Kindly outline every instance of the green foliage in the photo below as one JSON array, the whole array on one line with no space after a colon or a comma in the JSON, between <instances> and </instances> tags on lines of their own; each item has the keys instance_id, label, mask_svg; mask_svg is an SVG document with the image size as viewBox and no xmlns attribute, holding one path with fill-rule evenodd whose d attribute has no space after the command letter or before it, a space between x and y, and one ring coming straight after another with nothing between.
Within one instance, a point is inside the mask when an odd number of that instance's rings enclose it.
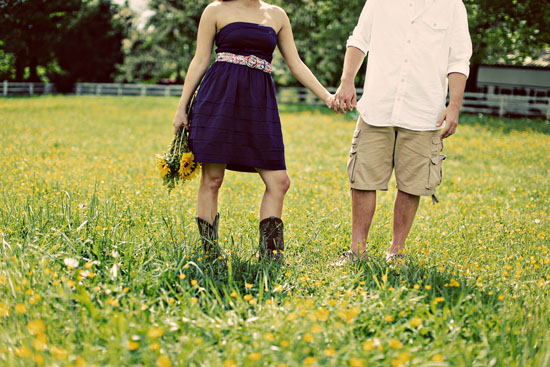
<instances>
[{"instance_id":1,"label":"green foliage","mask_svg":"<svg viewBox=\"0 0 550 367\"><path fill-rule=\"evenodd\" d=\"M166 356L173 366L308 366L406 366L461 367L482 366L547 367L550 356L550 220L548 206L550 191L550 123L538 120L517 120L462 115L460 128L445 144L444 182L437 192L442 204L433 206L428 198L423 200L406 247L407 269L388 269L383 260L391 234L394 179L388 192L378 193L378 206L369 240L369 262L341 267L332 265L351 240L350 200L345 169L355 120L312 107L280 106L288 169L293 182L285 200L286 263L282 268L258 261L258 207L265 187L257 174L227 172L220 194L220 243L230 262L205 262L194 218L198 181L190 182L168 195L154 165L154 157L171 139L176 98L43 97L27 99L1 99L0 175L0 365L17 367L38 365L51 366L167 366Z\"/></svg>"},{"instance_id":2,"label":"green foliage","mask_svg":"<svg viewBox=\"0 0 550 367\"><path fill-rule=\"evenodd\" d=\"M0 2L0 49L4 54L3 60L10 60L11 72L5 74L15 74L15 80L23 81L27 68L29 72L28 81L39 81L39 67L45 67L49 77L57 81L63 91L65 83L69 85L77 81L112 81L117 64L122 62L121 44L126 32L127 19L120 8L112 4L110 0L9 0Z\"/></svg>"}]
</instances>

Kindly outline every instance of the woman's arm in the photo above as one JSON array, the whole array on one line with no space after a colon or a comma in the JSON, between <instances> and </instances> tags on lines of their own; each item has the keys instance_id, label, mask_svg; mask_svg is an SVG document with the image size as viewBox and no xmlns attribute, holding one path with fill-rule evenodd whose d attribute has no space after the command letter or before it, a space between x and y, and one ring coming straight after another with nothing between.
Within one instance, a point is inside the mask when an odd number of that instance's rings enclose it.
<instances>
[{"instance_id":1,"label":"woman's arm","mask_svg":"<svg viewBox=\"0 0 550 367\"><path fill-rule=\"evenodd\" d=\"M173 123L174 129L174 133L178 133L182 126L188 127L187 108L193 94L209 66L211 57L214 40L216 33L216 7L217 3L213 3L206 8L201 17L198 31L196 52L189 66L186 76L179 104Z\"/></svg>"},{"instance_id":2,"label":"woman's arm","mask_svg":"<svg viewBox=\"0 0 550 367\"><path fill-rule=\"evenodd\" d=\"M278 34L278 46L284 59L293 75L306 87L312 91L317 97L324 101L329 108L332 108L333 96L318 80L308 67L304 63L301 59L296 48L290 21L284 10L280 9L280 15L283 24Z\"/></svg>"}]
</instances>

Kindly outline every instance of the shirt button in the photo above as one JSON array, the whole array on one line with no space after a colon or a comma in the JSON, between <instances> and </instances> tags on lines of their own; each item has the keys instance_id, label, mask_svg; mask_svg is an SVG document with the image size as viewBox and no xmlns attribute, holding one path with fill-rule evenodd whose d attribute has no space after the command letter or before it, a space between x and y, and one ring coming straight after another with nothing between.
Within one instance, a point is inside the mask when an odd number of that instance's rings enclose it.
<instances>
[{"instance_id":1,"label":"shirt button","mask_svg":"<svg viewBox=\"0 0 550 367\"><path fill-rule=\"evenodd\" d=\"M411 40L409 40L406 42L410 44L411 42Z\"/></svg>"},{"instance_id":2,"label":"shirt button","mask_svg":"<svg viewBox=\"0 0 550 367\"><path fill-rule=\"evenodd\" d=\"M415 24L415 23L414 19L411 23L411 24Z\"/></svg>"},{"instance_id":3,"label":"shirt button","mask_svg":"<svg viewBox=\"0 0 550 367\"><path fill-rule=\"evenodd\" d=\"M403 61L406 63L408 63L408 60L406 59Z\"/></svg>"}]
</instances>

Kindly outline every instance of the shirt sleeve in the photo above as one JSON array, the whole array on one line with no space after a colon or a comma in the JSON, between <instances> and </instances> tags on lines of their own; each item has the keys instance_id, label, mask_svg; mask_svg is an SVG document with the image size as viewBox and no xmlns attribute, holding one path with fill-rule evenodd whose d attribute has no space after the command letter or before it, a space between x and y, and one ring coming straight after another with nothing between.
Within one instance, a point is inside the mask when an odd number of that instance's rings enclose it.
<instances>
[{"instance_id":1,"label":"shirt sleeve","mask_svg":"<svg viewBox=\"0 0 550 367\"><path fill-rule=\"evenodd\" d=\"M457 6L451 31L451 38L448 67L447 73L460 73L469 76L469 71L470 59L472 55L472 45L468 25L468 19L466 9L462 1L457 1Z\"/></svg>"},{"instance_id":2,"label":"shirt sleeve","mask_svg":"<svg viewBox=\"0 0 550 367\"><path fill-rule=\"evenodd\" d=\"M369 52L370 44L371 32L372 28L374 8L376 0L367 0L364 6L359 19L358 23L354 30L352 34L348 39L346 47L354 47L359 49L365 54Z\"/></svg>"}]
</instances>

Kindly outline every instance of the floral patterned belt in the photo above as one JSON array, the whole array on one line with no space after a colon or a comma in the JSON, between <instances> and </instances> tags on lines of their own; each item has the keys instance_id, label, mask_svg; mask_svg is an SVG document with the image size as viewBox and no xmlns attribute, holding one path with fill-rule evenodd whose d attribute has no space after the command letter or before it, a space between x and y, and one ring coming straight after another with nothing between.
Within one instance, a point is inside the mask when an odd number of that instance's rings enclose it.
<instances>
[{"instance_id":1,"label":"floral patterned belt","mask_svg":"<svg viewBox=\"0 0 550 367\"><path fill-rule=\"evenodd\" d=\"M269 62L254 55L247 56L239 55L234 54L225 52L221 52L216 54L216 61L227 62L240 65L244 65L250 68L257 69L267 73L271 74L272 70L272 66Z\"/></svg>"}]
</instances>

